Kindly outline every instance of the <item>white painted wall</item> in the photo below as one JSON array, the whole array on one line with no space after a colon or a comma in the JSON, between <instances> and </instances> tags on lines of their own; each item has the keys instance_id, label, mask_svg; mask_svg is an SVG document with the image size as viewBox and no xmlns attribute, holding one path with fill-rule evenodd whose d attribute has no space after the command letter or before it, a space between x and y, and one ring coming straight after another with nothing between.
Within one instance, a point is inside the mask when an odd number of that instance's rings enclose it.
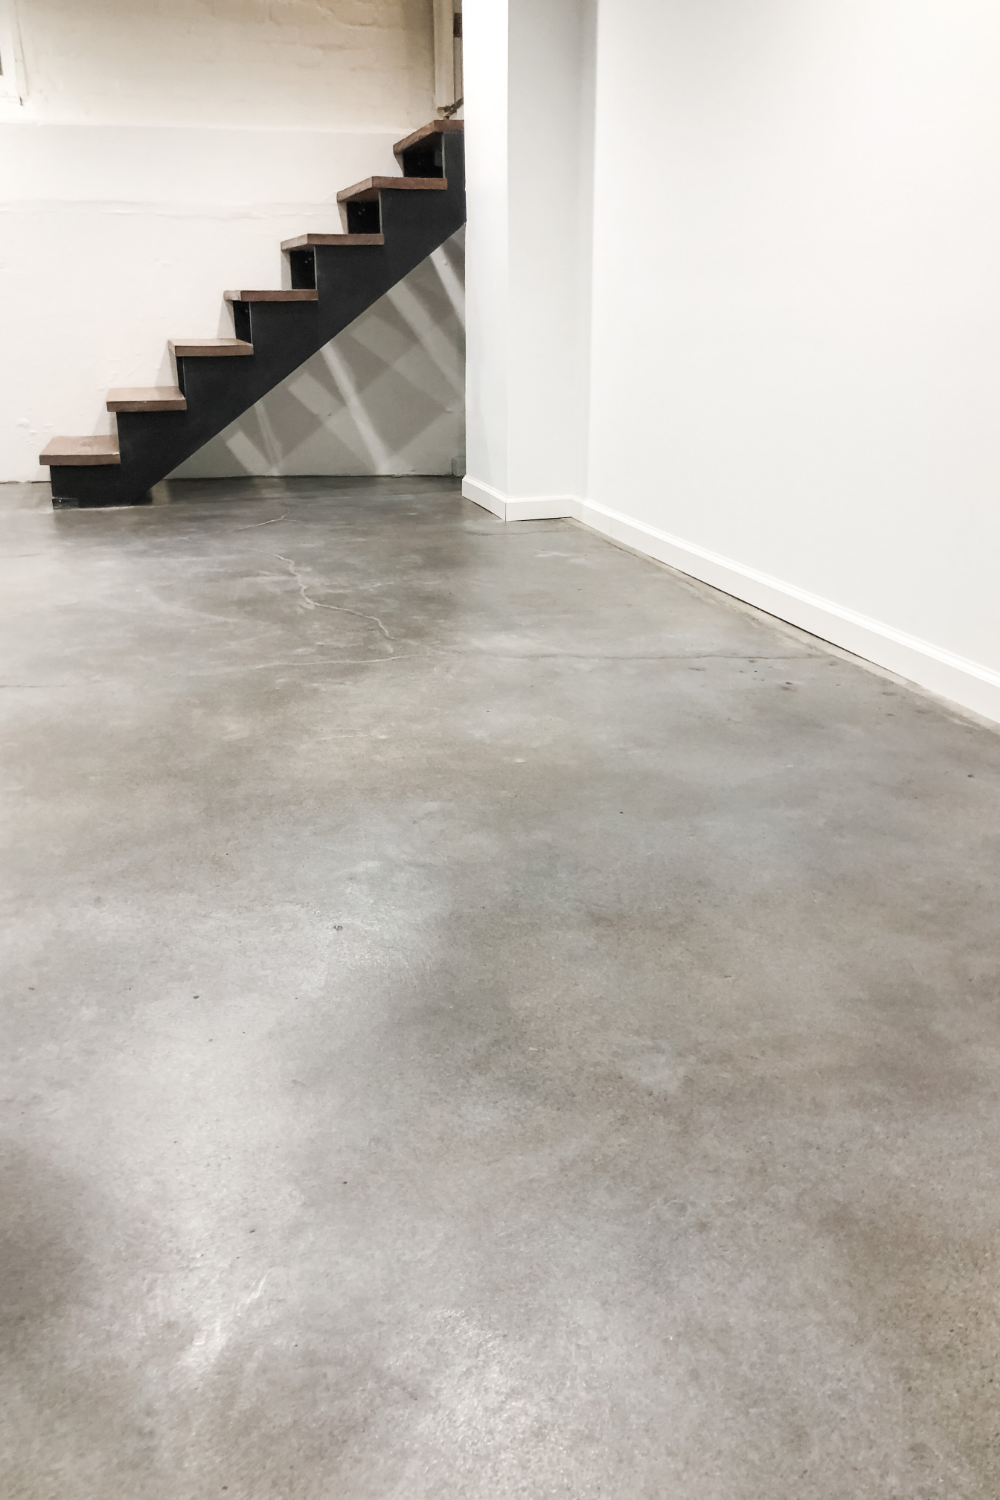
<instances>
[{"instance_id":1,"label":"white painted wall","mask_svg":"<svg viewBox=\"0 0 1000 1500\"><path fill-rule=\"evenodd\" d=\"M0 302L5 359L0 364L0 479L42 479L36 454L55 433L84 434L113 430L103 404L108 386L170 382L168 338L232 332L222 293L230 286L281 286L284 266L279 241L306 230L341 229L335 192L371 172L396 172L391 143L434 114L431 0L172 0L169 5L120 0L17 0L27 90L24 105L0 100ZM303 451L301 429L282 431L282 393L258 417L273 436L265 458L219 446L185 467L194 472L232 472L283 472L343 472L351 451L364 472L449 472L462 444L462 413L454 391L463 356L453 250L394 294L431 322L434 348L399 347L398 379L370 380L372 343L387 357L384 308L348 342L361 366L338 364L347 400L334 400ZM421 437L399 409L402 381L421 394ZM439 306L447 284L450 311ZM428 413L427 394L441 404Z\"/></svg>"},{"instance_id":2,"label":"white painted wall","mask_svg":"<svg viewBox=\"0 0 1000 1500\"><path fill-rule=\"evenodd\" d=\"M466 180L468 219L466 232L467 422L467 458L469 475L488 488L507 489L509 424L508 398L509 318L508 250L509 226L507 5L471 0L463 9L465 79L469 94L465 109Z\"/></svg>"},{"instance_id":3,"label":"white painted wall","mask_svg":"<svg viewBox=\"0 0 1000 1500\"><path fill-rule=\"evenodd\" d=\"M380 131L433 118L432 0L15 0L28 90L22 118L48 121L323 130Z\"/></svg>"},{"instance_id":4,"label":"white painted wall","mask_svg":"<svg viewBox=\"0 0 1000 1500\"><path fill-rule=\"evenodd\" d=\"M591 184L589 94L592 90L593 6L585 0L509 0L473 0L464 8L468 227L469 349L467 396L469 495L509 519L551 513L555 498L580 493L584 472Z\"/></svg>"},{"instance_id":5,"label":"white painted wall","mask_svg":"<svg viewBox=\"0 0 1000 1500\"><path fill-rule=\"evenodd\" d=\"M669 560L1000 719L1000 196L1000 10L992 0L616 0L601 6L597 73L593 339L589 500L676 539Z\"/></svg>"},{"instance_id":6,"label":"white painted wall","mask_svg":"<svg viewBox=\"0 0 1000 1500\"><path fill-rule=\"evenodd\" d=\"M596 52L591 292L583 316L590 322L589 403L578 406L588 431L586 473L568 510L603 530L1000 721L1000 423L1000 89L1000 11L993 0L600 0ZM502 354L486 323L469 320L469 393ZM531 58L516 65L509 47L504 87L510 117L538 96ZM533 275L538 297L553 287L552 263L543 238ZM471 85L466 112L470 149L486 132ZM470 309L484 300L470 230ZM470 433L469 494L487 461ZM475 5L493 11L498 0L466 0L466 29L471 41ZM522 421L508 405L506 444L517 444ZM535 0L537 11L561 16L565 0ZM551 473L552 455L536 464L539 488ZM499 402L479 423L503 427Z\"/></svg>"}]
</instances>

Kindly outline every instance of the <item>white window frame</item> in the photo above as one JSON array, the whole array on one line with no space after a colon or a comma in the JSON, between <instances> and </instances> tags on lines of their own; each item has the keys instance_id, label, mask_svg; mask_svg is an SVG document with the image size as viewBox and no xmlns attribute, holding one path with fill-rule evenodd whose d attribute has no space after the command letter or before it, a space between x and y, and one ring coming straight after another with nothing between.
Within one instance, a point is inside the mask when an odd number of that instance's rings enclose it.
<instances>
[{"instance_id":1,"label":"white window frame","mask_svg":"<svg viewBox=\"0 0 1000 1500\"><path fill-rule=\"evenodd\" d=\"M0 0L0 101L23 103L26 95L26 82L20 38L16 0Z\"/></svg>"}]
</instances>

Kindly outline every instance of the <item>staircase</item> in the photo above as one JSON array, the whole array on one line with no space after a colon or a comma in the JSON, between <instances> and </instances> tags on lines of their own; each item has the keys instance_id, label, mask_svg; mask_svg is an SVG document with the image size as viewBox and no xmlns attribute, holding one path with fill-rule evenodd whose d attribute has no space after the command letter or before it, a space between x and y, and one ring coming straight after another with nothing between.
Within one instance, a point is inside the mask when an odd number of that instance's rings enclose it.
<instances>
[{"instance_id":1,"label":"staircase","mask_svg":"<svg viewBox=\"0 0 1000 1500\"><path fill-rule=\"evenodd\" d=\"M338 193L346 233L306 234L281 244L289 260L291 290L230 290L224 296L233 308L234 338L171 340L170 347L176 366L176 386L116 389L108 392L107 408L116 414L117 436L54 437L39 458L49 468L54 506L120 506L144 502L151 488L336 336L466 222L463 122L445 119L423 126L393 147L403 175L370 178Z\"/></svg>"}]
</instances>

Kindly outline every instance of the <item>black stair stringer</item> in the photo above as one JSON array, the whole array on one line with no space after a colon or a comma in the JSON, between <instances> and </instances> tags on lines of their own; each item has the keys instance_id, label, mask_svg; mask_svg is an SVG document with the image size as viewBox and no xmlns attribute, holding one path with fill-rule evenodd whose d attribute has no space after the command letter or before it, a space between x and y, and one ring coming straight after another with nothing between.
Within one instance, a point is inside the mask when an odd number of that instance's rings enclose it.
<instances>
[{"instance_id":1,"label":"black stair stringer","mask_svg":"<svg viewBox=\"0 0 1000 1500\"><path fill-rule=\"evenodd\" d=\"M52 503L82 506L119 506L145 502L151 488L332 340L465 223L464 139L461 131L443 135L447 187L443 190L388 190L381 193L382 246L314 247L317 302L240 304L242 321L249 315L253 356L177 357L178 380L189 404L186 412L118 412L120 466L51 466Z\"/></svg>"}]
</instances>

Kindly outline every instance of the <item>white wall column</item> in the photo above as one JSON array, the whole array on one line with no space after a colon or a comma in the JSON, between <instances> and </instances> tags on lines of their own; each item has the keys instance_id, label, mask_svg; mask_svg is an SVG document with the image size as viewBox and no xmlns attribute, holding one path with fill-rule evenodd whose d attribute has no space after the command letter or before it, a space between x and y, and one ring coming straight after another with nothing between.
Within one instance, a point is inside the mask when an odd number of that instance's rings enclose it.
<instances>
[{"instance_id":1,"label":"white wall column","mask_svg":"<svg viewBox=\"0 0 1000 1500\"><path fill-rule=\"evenodd\" d=\"M469 221L467 235L467 473L463 493L508 521L571 515L585 489L586 414L589 373L589 265L593 106L593 0L467 0L464 11L465 109Z\"/></svg>"}]
</instances>

